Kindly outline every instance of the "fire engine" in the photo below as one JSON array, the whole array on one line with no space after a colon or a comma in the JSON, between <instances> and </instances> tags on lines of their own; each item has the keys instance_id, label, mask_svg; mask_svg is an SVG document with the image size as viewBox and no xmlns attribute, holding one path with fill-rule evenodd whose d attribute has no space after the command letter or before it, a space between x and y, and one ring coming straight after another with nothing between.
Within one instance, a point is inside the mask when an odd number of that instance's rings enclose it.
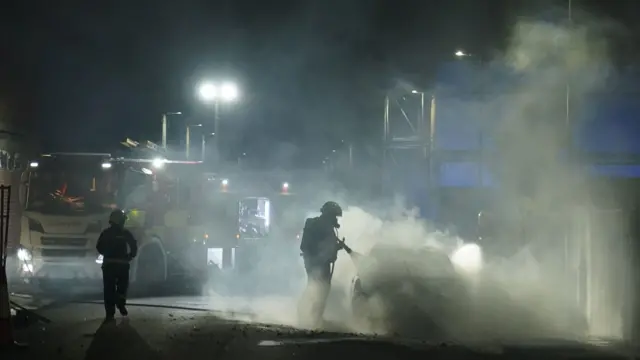
<instances>
[{"instance_id":1,"label":"fire engine","mask_svg":"<svg viewBox=\"0 0 640 360\"><path fill-rule=\"evenodd\" d=\"M207 198L205 209L209 213L208 220L209 235L208 262L217 264L221 269L234 269L241 272L257 265L260 261L259 257L265 254L267 248L274 249L284 242L289 246L295 240L299 225L297 222L291 226L287 222L287 218L296 218L286 211L293 209L291 205L297 197L290 190L289 182L270 181L268 177L244 173L240 174L227 174L223 177L213 174L206 174L208 189L203 192L203 198Z\"/></svg>"},{"instance_id":2,"label":"fire engine","mask_svg":"<svg viewBox=\"0 0 640 360\"><path fill-rule=\"evenodd\" d=\"M104 154L57 153L45 155L31 162L29 170L25 173L22 199L25 207L22 223L21 247L18 252L18 272L23 283L35 286L32 290L67 290L64 281L73 285L99 283L101 258L94 249L100 232L106 227L109 213L115 208L124 209L129 217L125 225L136 237L139 248L138 257L132 262L131 277L137 288L153 289L168 283L192 284L197 285L206 281L211 272L235 267L237 254L248 254L245 250L266 242L272 232L272 219L279 214L273 207L273 196L251 196L262 191L253 186L241 186L241 177L204 173L201 161L170 160L164 150L151 142L139 142L128 139L122 143L132 150L134 156L120 157ZM282 198L289 198L289 183L280 183L278 194Z\"/></svg>"},{"instance_id":3,"label":"fire engine","mask_svg":"<svg viewBox=\"0 0 640 360\"><path fill-rule=\"evenodd\" d=\"M11 275L17 275L18 281L16 285L22 285L32 289L65 290L64 281L71 281L75 284L97 282L101 276L99 267L95 266L95 247L98 236L107 223L108 216L115 203L110 160L111 154L93 153L53 153L43 155L31 161L27 169L22 175L20 190L20 201L23 207L19 245L16 256L16 268L10 270Z\"/></svg>"}]
</instances>

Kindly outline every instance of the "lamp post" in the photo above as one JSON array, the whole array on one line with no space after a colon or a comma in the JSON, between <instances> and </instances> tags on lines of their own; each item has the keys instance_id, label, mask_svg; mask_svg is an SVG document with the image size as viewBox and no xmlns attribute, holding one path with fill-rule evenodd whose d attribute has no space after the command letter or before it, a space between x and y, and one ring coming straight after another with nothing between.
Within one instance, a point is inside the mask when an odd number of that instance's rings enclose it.
<instances>
[{"instance_id":1,"label":"lamp post","mask_svg":"<svg viewBox=\"0 0 640 360\"><path fill-rule=\"evenodd\" d=\"M218 140L220 132L219 131L219 111L220 103L223 102L229 103L235 101L239 96L239 91L237 87L234 83L227 82L218 84L210 82L205 82L200 85L198 90L201 100L206 103L212 103L214 107L214 142L213 147L217 158L219 151L219 147Z\"/></svg>"},{"instance_id":2,"label":"lamp post","mask_svg":"<svg viewBox=\"0 0 640 360\"><path fill-rule=\"evenodd\" d=\"M190 128L193 127L202 127L202 124L192 124L186 126L186 143L185 147L186 159L188 160L190 156Z\"/></svg>"},{"instance_id":3,"label":"lamp post","mask_svg":"<svg viewBox=\"0 0 640 360\"><path fill-rule=\"evenodd\" d=\"M162 114L162 146L165 151L166 151L167 147L167 118L168 116L177 115L182 115L182 113L180 112L166 112Z\"/></svg>"},{"instance_id":4,"label":"lamp post","mask_svg":"<svg viewBox=\"0 0 640 360\"><path fill-rule=\"evenodd\" d=\"M202 134L201 145L201 161L204 162L206 157L206 137L209 136L215 136L215 133L204 133Z\"/></svg>"}]
</instances>

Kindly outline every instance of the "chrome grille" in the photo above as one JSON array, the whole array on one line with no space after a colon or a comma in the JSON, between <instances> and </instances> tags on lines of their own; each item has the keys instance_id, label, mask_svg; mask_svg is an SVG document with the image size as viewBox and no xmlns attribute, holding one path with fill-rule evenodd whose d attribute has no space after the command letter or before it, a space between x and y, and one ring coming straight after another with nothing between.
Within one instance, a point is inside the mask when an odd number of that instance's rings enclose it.
<instances>
[{"instance_id":1,"label":"chrome grille","mask_svg":"<svg viewBox=\"0 0 640 360\"><path fill-rule=\"evenodd\" d=\"M52 237L42 237L41 240L42 245L47 246L62 246L81 247L85 247L87 243L88 239L84 238L74 238Z\"/></svg>"}]
</instances>

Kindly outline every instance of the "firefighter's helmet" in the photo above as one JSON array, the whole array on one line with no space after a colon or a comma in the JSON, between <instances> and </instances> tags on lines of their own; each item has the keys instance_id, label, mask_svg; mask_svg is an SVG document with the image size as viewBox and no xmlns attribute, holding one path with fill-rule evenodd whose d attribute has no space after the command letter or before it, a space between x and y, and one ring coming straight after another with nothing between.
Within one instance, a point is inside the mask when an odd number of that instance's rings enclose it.
<instances>
[{"instance_id":1,"label":"firefighter's helmet","mask_svg":"<svg viewBox=\"0 0 640 360\"><path fill-rule=\"evenodd\" d=\"M113 225L124 226L125 223L127 219L126 213L122 210L120 209L116 209L111 212L109 219L109 223Z\"/></svg>"},{"instance_id":2,"label":"firefighter's helmet","mask_svg":"<svg viewBox=\"0 0 640 360\"><path fill-rule=\"evenodd\" d=\"M339 204L333 201L329 201L324 204L320 210L323 215L339 217L343 216L342 215L342 209Z\"/></svg>"}]
</instances>

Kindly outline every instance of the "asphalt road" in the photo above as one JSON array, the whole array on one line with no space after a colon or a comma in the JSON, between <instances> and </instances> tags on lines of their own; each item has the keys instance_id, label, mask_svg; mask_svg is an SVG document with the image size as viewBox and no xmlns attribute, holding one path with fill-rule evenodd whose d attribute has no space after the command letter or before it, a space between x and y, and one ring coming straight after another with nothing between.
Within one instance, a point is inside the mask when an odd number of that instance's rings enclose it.
<instances>
[{"instance_id":1,"label":"asphalt road","mask_svg":"<svg viewBox=\"0 0 640 360\"><path fill-rule=\"evenodd\" d=\"M101 303L60 303L41 308L39 314L51 320L51 324L37 324L16 333L19 340L28 343L29 347L2 358L29 359L212 359L325 359L329 357L364 357L371 360L398 358L406 359L421 358L483 359L498 358L530 359L549 358L566 359L571 358L628 359L630 355L619 348L562 342L543 342L524 344L482 344L466 345L366 336L341 332L339 326L334 326L331 331L315 332L298 329L289 326L269 324L268 316L250 312L250 300L228 299L214 302L208 297L175 297L165 298L133 299L128 320L118 319L116 324L101 326L103 311ZM215 310L217 304L224 304L226 308ZM291 307L280 299L284 308Z\"/></svg>"}]
</instances>

